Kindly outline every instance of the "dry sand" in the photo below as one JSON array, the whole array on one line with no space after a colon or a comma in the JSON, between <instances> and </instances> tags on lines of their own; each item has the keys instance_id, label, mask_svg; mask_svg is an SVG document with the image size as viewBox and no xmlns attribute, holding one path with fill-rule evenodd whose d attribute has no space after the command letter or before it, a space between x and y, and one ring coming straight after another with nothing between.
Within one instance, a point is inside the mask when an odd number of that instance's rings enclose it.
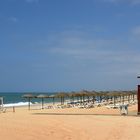
<instances>
[{"instance_id":1,"label":"dry sand","mask_svg":"<svg viewBox=\"0 0 140 140\"><path fill-rule=\"evenodd\" d=\"M136 106L132 106L134 107L129 107L129 116L119 116L119 109L106 109L105 107L101 107L89 109L54 109L34 110L28 111L27 108L17 108L15 113L12 112L12 109L8 109L6 113L0 113L0 140L140 140L140 118L135 115L136 111Z\"/></svg>"}]
</instances>

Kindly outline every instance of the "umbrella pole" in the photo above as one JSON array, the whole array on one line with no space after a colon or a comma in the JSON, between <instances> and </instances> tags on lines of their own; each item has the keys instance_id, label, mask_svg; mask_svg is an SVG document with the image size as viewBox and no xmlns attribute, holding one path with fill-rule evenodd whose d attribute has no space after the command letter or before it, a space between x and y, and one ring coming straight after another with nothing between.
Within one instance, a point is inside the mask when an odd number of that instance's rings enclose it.
<instances>
[{"instance_id":1,"label":"umbrella pole","mask_svg":"<svg viewBox=\"0 0 140 140\"><path fill-rule=\"evenodd\" d=\"M85 97L83 94L83 104L84 106Z\"/></svg>"},{"instance_id":2,"label":"umbrella pole","mask_svg":"<svg viewBox=\"0 0 140 140\"><path fill-rule=\"evenodd\" d=\"M43 102L44 103L43 97L42 99L42 109L44 109L43 105L44 106Z\"/></svg>"},{"instance_id":3,"label":"umbrella pole","mask_svg":"<svg viewBox=\"0 0 140 140\"><path fill-rule=\"evenodd\" d=\"M115 105L115 95L114 97L114 107Z\"/></svg>"},{"instance_id":4,"label":"umbrella pole","mask_svg":"<svg viewBox=\"0 0 140 140\"><path fill-rule=\"evenodd\" d=\"M53 106L55 104L54 101L54 96L53 99Z\"/></svg>"},{"instance_id":5,"label":"umbrella pole","mask_svg":"<svg viewBox=\"0 0 140 140\"><path fill-rule=\"evenodd\" d=\"M62 104L62 96L61 98L61 106Z\"/></svg>"},{"instance_id":6,"label":"umbrella pole","mask_svg":"<svg viewBox=\"0 0 140 140\"><path fill-rule=\"evenodd\" d=\"M123 105L124 103L124 94L123 96Z\"/></svg>"},{"instance_id":7,"label":"umbrella pole","mask_svg":"<svg viewBox=\"0 0 140 140\"><path fill-rule=\"evenodd\" d=\"M88 95L88 104L90 102L89 97Z\"/></svg>"},{"instance_id":8,"label":"umbrella pole","mask_svg":"<svg viewBox=\"0 0 140 140\"><path fill-rule=\"evenodd\" d=\"M65 98L65 97L63 97L63 104L64 106Z\"/></svg>"},{"instance_id":9,"label":"umbrella pole","mask_svg":"<svg viewBox=\"0 0 140 140\"><path fill-rule=\"evenodd\" d=\"M93 101L93 105L95 100L94 96L93 95L93 100L92 98Z\"/></svg>"},{"instance_id":10,"label":"umbrella pole","mask_svg":"<svg viewBox=\"0 0 140 140\"><path fill-rule=\"evenodd\" d=\"M134 100L134 93L133 95L133 102Z\"/></svg>"},{"instance_id":11,"label":"umbrella pole","mask_svg":"<svg viewBox=\"0 0 140 140\"><path fill-rule=\"evenodd\" d=\"M121 94L120 96L120 104L121 102Z\"/></svg>"},{"instance_id":12,"label":"umbrella pole","mask_svg":"<svg viewBox=\"0 0 140 140\"><path fill-rule=\"evenodd\" d=\"M29 99L28 110L30 110L30 97Z\"/></svg>"}]
</instances>

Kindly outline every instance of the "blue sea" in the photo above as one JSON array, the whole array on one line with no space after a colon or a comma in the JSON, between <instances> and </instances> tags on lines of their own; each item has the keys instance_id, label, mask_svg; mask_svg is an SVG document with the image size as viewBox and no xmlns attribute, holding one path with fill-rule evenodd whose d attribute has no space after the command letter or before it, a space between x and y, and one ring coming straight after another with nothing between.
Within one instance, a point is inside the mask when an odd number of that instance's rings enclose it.
<instances>
[{"instance_id":1,"label":"blue sea","mask_svg":"<svg viewBox=\"0 0 140 140\"><path fill-rule=\"evenodd\" d=\"M9 107L12 106L20 106L27 105L28 104L28 100L22 97L25 93L26 94L28 93L16 92L0 92L0 98L2 96L4 101L4 105ZM41 101L41 99L34 98L36 99L32 99L31 101L33 104L36 103L40 103ZM50 98L48 98L44 100L44 102L48 103L52 102L52 99ZM34 95L44 94L46 93L31 93ZM53 95L56 93L47 93L47 95Z\"/></svg>"},{"instance_id":2,"label":"blue sea","mask_svg":"<svg viewBox=\"0 0 140 140\"><path fill-rule=\"evenodd\" d=\"M29 93L17 92L0 92L0 97L2 96L4 100L4 106L7 107L19 106L23 106L28 105L28 99L21 97L24 95ZM35 98L31 100L31 103L34 104L41 103L41 99L37 98ZM44 103L53 103L53 99L51 98L46 98L45 100L44 98ZM31 93L31 94L36 95L43 94L50 95L54 95L57 93ZM55 102L60 102L60 98L55 98ZM100 97L97 97L96 100L100 100L98 98ZM67 98L66 99L67 101Z\"/></svg>"}]
</instances>

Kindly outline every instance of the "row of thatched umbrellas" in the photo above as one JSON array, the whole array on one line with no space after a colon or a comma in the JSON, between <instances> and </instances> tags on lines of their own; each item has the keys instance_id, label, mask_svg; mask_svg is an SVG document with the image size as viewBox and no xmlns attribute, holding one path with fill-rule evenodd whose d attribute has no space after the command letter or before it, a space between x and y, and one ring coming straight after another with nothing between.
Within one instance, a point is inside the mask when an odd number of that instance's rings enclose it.
<instances>
[{"instance_id":1,"label":"row of thatched umbrellas","mask_svg":"<svg viewBox=\"0 0 140 140\"><path fill-rule=\"evenodd\" d=\"M34 95L32 94L26 94L21 97L29 99L28 100L28 104L29 102L28 107L29 111L30 109L30 107L31 99L38 98L40 98L42 101L42 110L44 107L44 99L47 98L52 98L53 99L53 103L54 105L54 101L55 95L51 95L49 96L45 94Z\"/></svg>"},{"instance_id":2,"label":"row of thatched umbrellas","mask_svg":"<svg viewBox=\"0 0 140 140\"><path fill-rule=\"evenodd\" d=\"M31 99L36 98L40 98L42 103L42 110L44 107L44 99L47 98L52 98L53 100L53 104L55 103L54 100L56 98L60 98L61 100L61 105L65 104L64 103L65 98L70 98L74 103L74 99L77 98L77 101L79 98L81 102L84 102L86 97L88 99L88 103L91 96L92 98L93 104L95 100L95 97L98 97L100 101L100 103L103 98L104 98L108 101L109 98L114 99L114 105L115 103L115 99L119 97L120 97L120 101L122 97L123 99L123 104L124 102L124 98L127 97L128 97L128 101L130 101L130 96L134 101L134 96L136 93L136 91L107 91L103 92L102 90L101 92L91 91L83 90L79 92L74 92L68 93L64 92L60 92L54 95L50 95L50 96L46 94L35 95L31 94L26 94L21 97L26 98L27 98L29 103L28 106L29 111L30 109L30 105Z\"/></svg>"}]
</instances>

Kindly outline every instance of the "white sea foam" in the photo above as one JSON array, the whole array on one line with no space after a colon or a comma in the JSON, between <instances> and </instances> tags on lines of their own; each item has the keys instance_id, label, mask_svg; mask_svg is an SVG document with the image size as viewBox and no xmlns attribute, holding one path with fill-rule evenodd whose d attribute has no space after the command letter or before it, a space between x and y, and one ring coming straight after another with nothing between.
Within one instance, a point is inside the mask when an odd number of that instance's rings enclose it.
<instances>
[{"instance_id":1,"label":"white sea foam","mask_svg":"<svg viewBox=\"0 0 140 140\"><path fill-rule=\"evenodd\" d=\"M26 102L20 102L18 103L14 103L4 104L4 107L12 107L15 106L13 107L22 106L26 106L30 103ZM31 102L30 104L32 104Z\"/></svg>"}]
</instances>

